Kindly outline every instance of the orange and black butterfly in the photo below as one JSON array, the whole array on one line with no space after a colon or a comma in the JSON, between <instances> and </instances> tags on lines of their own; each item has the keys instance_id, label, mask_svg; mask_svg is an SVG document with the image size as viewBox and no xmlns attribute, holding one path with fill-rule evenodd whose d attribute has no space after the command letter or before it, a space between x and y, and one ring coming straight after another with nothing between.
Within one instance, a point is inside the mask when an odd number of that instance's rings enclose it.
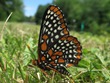
<instances>
[{"instance_id":1,"label":"orange and black butterfly","mask_svg":"<svg viewBox=\"0 0 110 83\"><path fill-rule=\"evenodd\" d=\"M59 7L52 5L48 7L44 14L43 19L41 26L40 35L39 35L38 52L38 60L34 60L33 63L35 65L36 65L44 71L47 70L52 70L56 72L58 72L65 75L70 75L70 74L65 68L75 65L77 65L81 58L82 54L80 42L77 39L77 38L70 35L68 29L66 22L64 18L64 16L62 12Z\"/></svg>"}]
</instances>

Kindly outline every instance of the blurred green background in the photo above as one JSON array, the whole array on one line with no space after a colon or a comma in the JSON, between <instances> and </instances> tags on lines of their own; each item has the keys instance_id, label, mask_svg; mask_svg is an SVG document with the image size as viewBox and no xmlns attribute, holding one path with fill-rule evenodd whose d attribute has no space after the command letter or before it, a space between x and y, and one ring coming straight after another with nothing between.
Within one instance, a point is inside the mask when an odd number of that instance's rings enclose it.
<instances>
[{"instance_id":1,"label":"blurred green background","mask_svg":"<svg viewBox=\"0 0 110 83\"><path fill-rule=\"evenodd\" d=\"M33 66L31 62L32 59L37 59L38 57L37 49L38 47L38 41L40 29L40 27L43 15L47 7L51 4L53 4L59 6L63 13L64 13L68 27L72 36L77 37L77 38L80 42L82 46L82 58L77 67L71 67L66 69L70 72L75 83L110 83L110 0L5 0L0 0L0 83L66 83L69 81L69 83L72 83L70 79L66 76L62 76L58 73L54 73L53 71L46 72L52 77L50 78L46 77L42 72L37 66ZM39 3L40 1L45 2L51 1L51 3L47 4L43 4L38 6L38 9L33 7L35 10L35 14L31 15L26 15L25 12L25 5L24 1L29 4L31 4L31 1L35 2L31 5L35 5ZM5 22L11 12L13 12L11 16L8 20L8 22ZM63 82L62 82L66 77L67 81Z\"/></svg>"},{"instance_id":2,"label":"blurred green background","mask_svg":"<svg viewBox=\"0 0 110 83\"><path fill-rule=\"evenodd\" d=\"M110 0L67 0L53 0L51 4L54 4L60 7L62 10L64 14L68 24L68 26L70 29L71 30L84 31L90 32L94 34L105 34L110 32L110 5ZM11 13L9 12L13 12L13 14L9 20L9 22L32 22L37 24L41 24L41 21L45 10L48 6L50 4L44 5L39 5L38 9L36 9L36 12L34 16L25 16L24 11L24 7L23 0L1 0L0 3L0 21L5 21L8 16Z\"/></svg>"}]
</instances>

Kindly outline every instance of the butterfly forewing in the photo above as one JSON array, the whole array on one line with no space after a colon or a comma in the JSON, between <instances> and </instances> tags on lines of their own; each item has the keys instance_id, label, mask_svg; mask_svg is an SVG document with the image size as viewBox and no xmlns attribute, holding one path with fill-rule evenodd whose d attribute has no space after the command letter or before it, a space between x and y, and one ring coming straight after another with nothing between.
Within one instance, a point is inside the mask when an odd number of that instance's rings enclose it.
<instances>
[{"instance_id":1,"label":"butterfly forewing","mask_svg":"<svg viewBox=\"0 0 110 83\"><path fill-rule=\"evenodd\" d=\"M39 48L41 48L41 50L46 51L50 48L48 47L52 47L50 46L52 45L56 42L62 37L69 34L68 30L67 29L67 25L66 25L64 17L62 13L58 7L54 6L49 6L44 15L42 23L40 35L39 42ZM45 44L45 49L44 49L41 47L43 43L44 46ZM47 47L49 48L46 48Z\"/></svg>"},{"instance_id":2,"label":"butterfly forewing","mask_svg":"<svg viewBox=\"0 0 110 83\"><path fill-rule=\"evenodd\" d=\"M81 47L79 41L74 37L69 35L69 32L65 21L64 16L60 9L59 8L59 7L51 5L51 6L48 7L44 14L44 15L41 27L39 39L38 48L38 56L39 54L38 60L38 64L41 69L46 70L51 70L51 69L55 71L57 71L63 74L67 74L67 75L69 74L68 71L66 71L65 67L69 67L75 65L77 65L79 61L81 58Z\"/></svg>"}]
</instances>

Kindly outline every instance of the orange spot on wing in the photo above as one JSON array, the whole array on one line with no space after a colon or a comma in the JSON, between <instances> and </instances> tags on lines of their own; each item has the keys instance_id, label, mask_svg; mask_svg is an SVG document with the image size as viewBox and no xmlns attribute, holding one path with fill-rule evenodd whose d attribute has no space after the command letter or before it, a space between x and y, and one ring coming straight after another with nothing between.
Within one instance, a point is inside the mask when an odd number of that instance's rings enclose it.
<instances>
[{"instance_id":1,"label":"orange spot on wing","mask_svg":"<svg viewBox=\"0 0 110 83\"><path fill-rule=\"evenodd\" d=\"M63 28L65 28L66 27L64 23L60 26Z\"/></svg>"},{"instance_id":2,"label":"orange spot on wing","mask_svg":"<svg viewBox=\"0 0 110 83\"><path fill-rule=\"evenodd\" d=\"M75 44L78 46L76 47L80 47L80 43Z\"/></svg>"},{"instance_id":3,"label":"orange spot on wing","mask_svg":"<svg viewBox=\"0 0 110 83\"><path fill-rule=\"evenodd\" d=\"M67 38L64 37L62 38L61 39L61 40L65 40Z\"/></svg>"},{"instance_id":4,"label":"orange spot on wing","mask_svg":"<svg viewBox=\"0 0 110 83\"><path fill-rule=\"evenodd\" d=\"M61 40L67 40L67 37L69 36L64 36L66 37L62 37Z\"/></svg>"},{"instance_id":5,"label":"orange spot on wing","mask_svg":"<svg viewBox=\"0 0 110 83\"><path fill-rule=\"evenodd\" d=\"M45 51L47 49L47 45L46 42L43 42L41 45L41 50Z\"/></svg>"},{"instance_id":6,"label":"orange spot on wing","mask_svg":"<svg viewBox=\"0 0 110 83\"><path fill-rule=\"evenodd\" d=\"M63 54L63 53L59 51L60 52L55 52L54 55L57 55L62 56Z\"/></svg>"},{"instance_id":7,"label":"orange spot on wing","mask_svg":"<svg viewBox=\"0 0 110 83\"><path fill-rule=\"evenodd\" d=\"M59 17L60 19L64 17L61 15L63 14L59 15Z\"/></svg>"},{"instance_id":8,"label":"orange spot on wing","mask_svg":"<svg viewBox=\"0 0 110 83\"><path fill-rule=\"evenodd\" d=\"M75 42L73 43L78 43L77 37L76 39L75 36L73 40Z\"/></svg>"},{"instance_id":9,"label":"orange spot on wing","mask_svg":"<svg viewBox=\"0 0 110 83\"><path fill-rule=\"evenodd\" d=\"M73 39L73 37L71 36L67 38L68 41L72 41Z\"/></svg>"},{"instance_id":10,"label":"orange spot on wing","mask_svg":"<svg viewBox=\"0 0 110 83\"><path fill-rule=\"evenodd\" d=\"M66 67L70 67L74 65L72 64L69 63L69 65L68 63Z\"/></svg>"},{"instance_id":11,"label":"orange spot on wing","mask_svg":"<svg viewBox=\"0 0 110 83\"><path fill-rule=\"evenodd\" d=\"M79 49L75 50L79 53L81 53L81 49Z\"/></svg>"},{"instance_id":12,"label":"orange spot on wing","mask_svg":"<svg viewBox=\"0 0 110 83\"><path fill-rule=\"evenodd\" d=\"M64 59L60 58L58 59L58 63L64 63L65 62Z\"/></svg>"},{"instance_id":13,"label":"orange spot on wing","mask_svg":"<svg viewBox=\"0 0 110 83\"><path fill-rule=\"evenodd\" d=\"M76 59L81 59L81 57L79 53L76 57L78 58Z\"/></svg>"},{"instance_id":14,"label":"orange spot on wing","mask_svg":"<svg viewBox=\"0 0 110 83\"><path fill-rule=\"evenodd\" d=\"M43 61L47 60L46 59L44 56L40 59Z\"/></svg>"},{"instance_id":15,"label":"orange spot on wing","mask_svg":"<svg viewBox=\"0 0 110 83\"><path fill-rule=\"evenodd\" d=\"M51 57L53 61L54 60L56 59L56 56L53 56Z\"/></svg>"},{"instance_id":16,"label":"orange spot on wing","mask_svg":"<svg viewBox=\"0 0 110 83\"><path fill-rule=\"evenodd\" d=\"M53 10L54 12L58 11L58 8L56 8Z\"/></svg>"},{"instance_id":17,"label":"orange spot on wing","mask_svg":"<svg viewBox=\"0 0 110 83\"><path fill-rule=\"evenodd\" d=\"M43 35L43 39L45 40L49 37L47 35Z\"/></svg>"},{"instance_id":18,"label":"orange spot on wing","mask_svg":"<svg viewBox=\"0 0 110 83\"><path fill-rule=\"evenodd\" d=\"M64 35L65 34L69 34L66 28L63 30Z\"/></svg>"},{"instance_id":19,"label":"orange spot on wing","mask_svg":"<svg viewBox=\"0 0 110 83\"><path fill-rule=\"evenodd\" d=\"M56 7L54 6L52 6L51 5L50 10L52 10Z\"/></svg>"},{"instance_id":20,"label":"orange spot on wing","mask_svg":"<svg viewBox=\"0 0 110 83\"><path fill-rule=\"evenodd\" d=\"M53 65L55 66L56 65L53 60L52 62L49 63Z\"/></svg>"},{"instance_id":21,"label":"orange spot on wing","mask_svg":"<svg viewBox=\"0 0 110 83\"><path fill-rule=\"evenodd\" d=\"M48 52L48 53L50 56L54 53L53 52L51 48Z\"/></svg>"},{"instance_id":22,"label":"orange spot on wing","mask_svg":"<svg viewBox=\"0 0 110 83\"><path fill-rule=\"evenodd\" d=\"M57 16L58 15L62 13L59 11L56 12Z\"/></svg>"}]
</instances>

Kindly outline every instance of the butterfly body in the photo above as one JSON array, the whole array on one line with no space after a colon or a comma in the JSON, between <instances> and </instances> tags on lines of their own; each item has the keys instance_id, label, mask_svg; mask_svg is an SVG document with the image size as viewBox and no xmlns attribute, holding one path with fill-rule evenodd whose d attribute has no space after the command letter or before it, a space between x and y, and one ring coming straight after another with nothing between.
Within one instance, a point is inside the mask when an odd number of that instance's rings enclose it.
<instances>
[{"instance_id":1,"label":"butterfly body","mask_svg":"<svg viewBox=\"0 0 110 83\"><path fill-rule=\"evenodd\" d=\"M64 16L62 12L59 7L52 5L48 7L44 14L44 15L42 23L39 37L38 50L38 60L34 61L34 65L36 65L40 68L45 71L46 70L53 70L62 74L69 75L70 75L68 71L64 68L69 67L70 67L74 65L77 65L80 60L82 55L80 42L77 39L77 38L70 35L68 29L66 22L64 18Z\"/></svg>"}]
</instances>

